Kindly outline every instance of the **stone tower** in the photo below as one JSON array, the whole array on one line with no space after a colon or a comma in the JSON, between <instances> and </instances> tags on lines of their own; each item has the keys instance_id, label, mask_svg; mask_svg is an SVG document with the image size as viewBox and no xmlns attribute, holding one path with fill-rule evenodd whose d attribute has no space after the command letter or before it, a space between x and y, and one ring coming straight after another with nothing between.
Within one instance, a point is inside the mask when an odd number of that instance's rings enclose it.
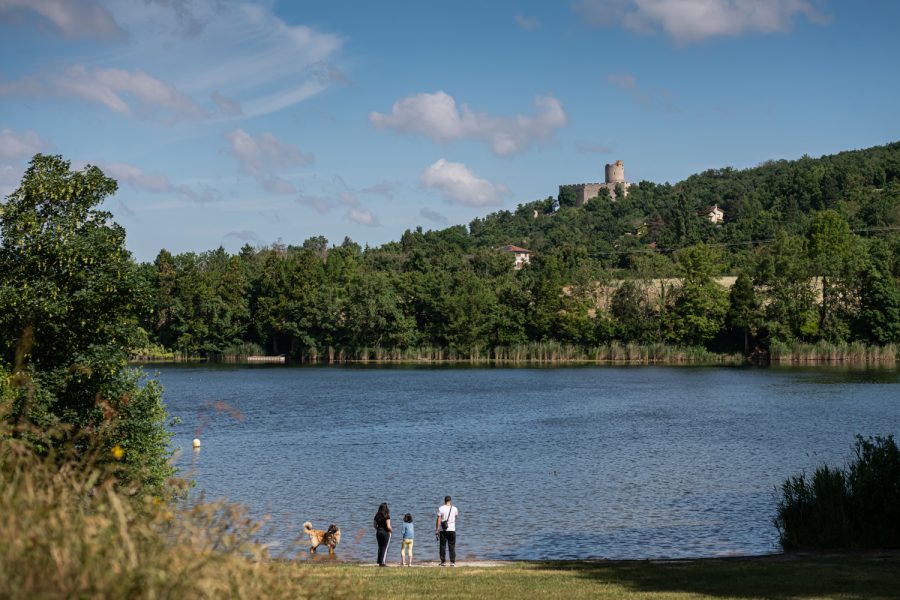
<instances>
[{"instance_id":1,"label":"stone tower","mask_svg":"<svg viewBox=\"0 0 900 600\"><path fill-rule=\"evenodd\" d=\"M625 184L624 165L623 160L618 160L613 164L605 164L605 183L609 186L613 187L618 183Z\"/></svg>"},{"instance_id":2,"label":"stone tower","mask_svg":"<svg viewBox=\"0 0 900 600\"><path fill-rule=\"evenodd\" d=\"M559 185L560 197L566 189L574 193L574 206L579 207L584 206L591 198L600 197L615 200L617 194L616 187L621 185L620 190L623 196L627 196L630 185L625 179L623 160L618 160L611 164L605 164L605 183L588 183Z\"/></svg>"}]
</instances>

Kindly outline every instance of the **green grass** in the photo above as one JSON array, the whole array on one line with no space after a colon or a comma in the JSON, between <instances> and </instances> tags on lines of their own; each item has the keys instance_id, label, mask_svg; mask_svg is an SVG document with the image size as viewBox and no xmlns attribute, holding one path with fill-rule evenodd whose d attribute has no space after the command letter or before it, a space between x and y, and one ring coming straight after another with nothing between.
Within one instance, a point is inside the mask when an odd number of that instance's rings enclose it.
<instances>
[{"instance_id":1,"label":"green grass","mask_svg":"<svg viewBox=\"0 0 900 600\"><path fill-rule=\"evenodd\" d=\"M740 599L765 598L778 600L828 598L868 600L900 598L900 555L885 556L859 555L797 558L713 559L659 563L644 561L519 563L496 567L422 568L379 568L356 565L306 565L296 567L310 572L308 581L349 580L353 588L366 598L403 599L437 599L490 598L496 600L531 598L602 599L607 598L644 599Z\"/></svg>"}]
</instances>

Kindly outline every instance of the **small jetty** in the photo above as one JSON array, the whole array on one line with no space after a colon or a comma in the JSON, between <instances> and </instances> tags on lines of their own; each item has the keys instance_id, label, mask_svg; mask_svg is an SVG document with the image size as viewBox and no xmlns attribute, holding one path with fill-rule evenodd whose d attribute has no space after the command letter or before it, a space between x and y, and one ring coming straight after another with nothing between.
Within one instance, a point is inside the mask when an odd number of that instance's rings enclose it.
<instances>
[{"instance_id":1,"label":"small jetty","mask_svg":"<svg viewBox=\"0 0 900 600\"><path fill-rule=\"evenodd\" d=\"M273 356L266 356L259 355L255 356L247 356L245 360L249 363L273 363L284 364L286 359L285 355Z\"/></svg>"}]
</instances>

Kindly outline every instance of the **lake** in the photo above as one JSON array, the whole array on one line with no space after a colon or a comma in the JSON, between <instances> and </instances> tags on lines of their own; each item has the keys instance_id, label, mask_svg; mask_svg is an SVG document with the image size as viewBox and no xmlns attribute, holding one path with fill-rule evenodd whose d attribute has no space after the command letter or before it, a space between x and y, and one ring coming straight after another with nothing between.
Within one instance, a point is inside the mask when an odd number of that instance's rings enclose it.
<instances>
[{"instance_id":1,"label":"lake","mask_svg":"<svg viewBox=\"0 0 900 600\"><path fill-rule=\"evenodd\" d=\"M417 533L416 556L423 561L437 559L433 533L435 509L449 493L459 509L458 552L461 559L670 558L765 554L779 551L773 519L778 498L775 489L785 478L821 464L844 465L851 456L854 434L886 435L900 430L900 372L893 370L685 367L602 367L548 368L196 366L166 365L146 369L159 374L170 413L183 421L173 429L179 469L197 482L194 494L244 503L257 515L271 515L267 541L285 549L307 519L322 530L334 521L343 529L337 556L345 560L374 561L375 543L371 522L379 502L388 502L397 531L404 513L412 513ZM391 545L389 559L397 561L400 545ZM200 451L190 449L194 436L203 440Z\"/></svg>"}]
</instances>

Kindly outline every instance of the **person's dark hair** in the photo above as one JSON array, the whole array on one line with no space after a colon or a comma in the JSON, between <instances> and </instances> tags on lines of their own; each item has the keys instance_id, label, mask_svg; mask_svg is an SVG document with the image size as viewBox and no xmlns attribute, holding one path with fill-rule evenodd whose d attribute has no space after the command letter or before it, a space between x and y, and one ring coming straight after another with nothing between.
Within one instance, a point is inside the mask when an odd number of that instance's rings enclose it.
<instances>
[{"instance_id":1,"label":"person's dark hair","mask_svg":"<svg viewBox=\"0 0 900 600\"><path fill-rule=\"evenodd\" d=\"M447 495L448 496L445 496L444 500L445 504L447 502L451 502L452 500L451 496Z\"/></svg>"},{"instance_id":2,"label":"person's dark hair","mask_svg":"<svg viewBox=\"0 0 900 600\"><path fill-rule=\"evenodd\" d=\"M376 525L383 524L390 519L390 515L389 508L387 503L382 503L379 507L374 518Z\"/></svg>"},{"instance_id":3,"label":"person's dark hair","mask_svg":"<svg viewBox=\"0 0 900 600\"><path fill-rule=\"evenodd\" d=\"M413 521L413 518L411 514L410 513L406 513L403 519L403 521L408 523Z\"/></svg>"}]
</instances>

